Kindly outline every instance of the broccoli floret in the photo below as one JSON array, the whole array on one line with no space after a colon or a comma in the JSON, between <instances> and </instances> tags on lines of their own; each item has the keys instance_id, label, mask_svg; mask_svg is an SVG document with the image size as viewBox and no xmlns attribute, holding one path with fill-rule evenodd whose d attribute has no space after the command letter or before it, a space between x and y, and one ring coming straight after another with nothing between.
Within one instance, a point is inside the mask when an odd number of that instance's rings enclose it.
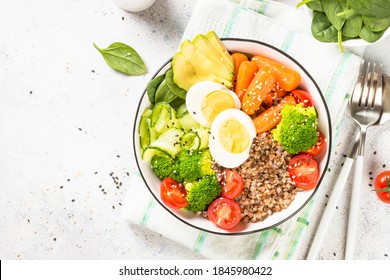
<instances>
[{"instance_id":1,"label":"broccoli floret","mask_svg":"<svg viewBox=\"0 0 390 280\"><path fill-rule=\"evenodd\" d=\"M187 191L187 200L189 204L184 208L194 213L205 210L208 205L217 197L218 197L221 192L221 186L218 181L215 175L208 175L196 181L191 182L184 185Z\"/></svg>"},{"instance_id":2,"label":"broccoli floret","mask_svg":"<svg viewBox=\"0 0 390 280\"><path fill-rule=\"evenodd\" d=\"M212 158L209 149L205 149L203 150L192 151L188 150L183 150L179 155L177 159L179 172L180 176L186 180L184 181L190 182L198 179L202 177L207 175L211 175L216 174L212 168Z\"/></svg>"},{"instance_id":3,"label":"broccoli floret","mask_svg":"<svg viewBox=\"0 0 390 280\"><path fill-rule=\"evenodd\" d=\"M158 177L163 180L164 179L168 177L178 182L182 182L184 180L183 179L180 175L179 171L178 162L174 159L166 155L158 154L152 158L151 163L152 168L157 177Z\"/></svg>"},{"instance_id":4,"label":"broccoli floret","mask_svg":"<svg viewBox=\"0 0 390 280\"><path fill-rule=\"evenodd\" d=\"M313 107L304 107L301 103L296 105L285 105L281 111L282 118L280 122L272 132L274 139L279 142L286 151L292 154L296 154L309 149L317 143L317 126L318 120L315 108Z\"/></svg>"}]
</instances>

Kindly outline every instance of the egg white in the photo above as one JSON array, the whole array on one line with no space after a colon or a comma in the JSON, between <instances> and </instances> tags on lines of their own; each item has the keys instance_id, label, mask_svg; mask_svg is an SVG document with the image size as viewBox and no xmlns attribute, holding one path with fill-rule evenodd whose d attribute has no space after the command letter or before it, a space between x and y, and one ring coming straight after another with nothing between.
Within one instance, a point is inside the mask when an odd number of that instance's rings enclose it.
<instances>
[{"instance_id":1,"label":"egg white","mask_svg":"<svg viewBox=\"0 0 390 280\"><path fill-rule=\"evenodd\" d=\"M209 144L210 153L215 161L220 165L226 168L234 168L240 165L246 161L249 157L250 151L253 141L256 136L256 130L254 124L252 120L247 114L240 110L236 109L228 109L217 115L217 116L212 124L210 131ZM240 122L247 131L250 137L248 146L243 152L239 153L232 153L225 149L222 145L219 138L219 129L223 123L227 120L232 118Z\"/></svg>"},{"instance_id":2,"label":"egg white","mask_svg":"<svg viewBox=\"0 0 390 280\"><path fill-rule=\"evenodd\" d=\"M186 95L186 106L188 111L193 118L202 126L210 128L212 123L212 122L208 121L204 115L202 111L202 102L205 97L210 93L218 90L222 90L228 93L233 97L235 104L236 109L241 109L241 103L238 97L235 93L224 86L218 83L210 81L203 81L195 84L189 89Z\"/></svg>"}]
</instances>

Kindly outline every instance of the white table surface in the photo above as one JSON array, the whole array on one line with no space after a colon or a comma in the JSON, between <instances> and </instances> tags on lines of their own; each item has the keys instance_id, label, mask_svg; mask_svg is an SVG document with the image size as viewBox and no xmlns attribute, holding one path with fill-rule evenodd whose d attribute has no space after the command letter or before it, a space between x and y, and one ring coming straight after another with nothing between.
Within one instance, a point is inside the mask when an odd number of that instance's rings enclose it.
<instances>
[{"instance_id":1,"label":"white table surface","mask_svg":"<svg viewBox=\"0 0 390 280\"><path fill-rule=\"evenodd\" d=\"M177 48L195 2L191 0L157 0L151 8L139 13L128 13L118 8L112 0L55 0L25 1L1 0L0 5L0 252L0 259L203 259L190 250L164 237L137 226L131 226L123 222L120 215L121 207L129 181L129 174L136 168L130 143L136 104L147 82L160 65L173 55ZM373 196L363 198L356 253L357 259L390 259L390 206L378 202ZM91 43L104 47L116 41L124 42L136 49L146 63L148 74L138 77L125 76L110 69ZM372 171L374 175L385 169L390 169L390 150L389 145L390 123L369 129L366 152L366 175L361 184L370 184L368 172ZM343 259L350 183L340 201L339 207L319 257L323 259ZM328 176L336 176L347 148L353 140L351 134L356 127L347 112L342 124L343 128L334 155L336 162ZM366 49L365 59L383 63L385 73L390 74L390 37ZM297 255L298 259L304 259L315 228L311 226ZM322 190L314 215L318 218L331 190Z\"/></svg>"}]
</instances>

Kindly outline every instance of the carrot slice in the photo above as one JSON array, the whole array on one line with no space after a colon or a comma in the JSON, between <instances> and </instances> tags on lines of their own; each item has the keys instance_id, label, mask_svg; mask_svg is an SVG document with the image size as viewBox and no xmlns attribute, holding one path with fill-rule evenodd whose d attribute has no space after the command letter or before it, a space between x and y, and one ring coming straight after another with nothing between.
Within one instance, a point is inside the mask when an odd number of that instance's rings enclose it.
<instances>
[{"instance_id":1,"label":"carrot slice","mask_svg":"<svg viewBox=\"0 0 390 280\"><path fill-rule=\"evenodd\" d=\"M273 106L274 100L276 100L285 96L287 93L286 91L278 87L276 87L270 91L267 95L264 101L264 105L265 104L270 107Z\"/></svg>"},{"instance_id":2,"label":"carrot slice","mask_svg":"<svg viewBox=\"0 0 390 280\"><path fill-rule=\"evenodd\" d=\"M257 66L253 63L249 61L243 61L240 65L238 70L236 82L235 87L235 93L237 94L241 101L242 101L244 95L247 89L254 77L257 71Z\"/></svg>"},{"instance_id":3,"label":"carrot slice","mask_svg":"<svg viewBox=\"0 0 390 280\"><path fill-rule=\"evenodd\" d=\"M255 114L255 111L259 109L262 103L266 97L269 91L274 87L276 80L276 76L274 72L268 67L261 67L257 72L255 76L252 80L247 89L243 97L242 102L242 110L249 115Z\"/></svg>"},{"instance_id":4,"label":"carrot slice","mask_svg":"<svg viewBox=\"0 0 390 280\"><path fill-rule=\"evenodd\" d=\"M290 68L288 68L281 64L273 60L266 57L260 56L254 56L251 61L255 63L259 68L266 66L271 67L276 74L277 78L276 82L279 84L280 88L284 89L286 91L290 91L298 87L299 83L300 85L301 78L300 74L296 71Z\"/></svg>"},{"instance_id":5,"label":"carrot slice","mask_svg":"<svg viewBox=\"0 0 390 280\"><path fill-rule=\"evenodd\" d=\"M295 98L289 95L283 98L278 104L271 107L266 110L258 116L253 119L257 134L265 132L270 130L276 126L280 121L281 119L281 115L280 113L282 109L285 104L289 104L291 105L296 104Z\"/></svg>"},{"instance_id":6,"label":"carrot slice","mask_svg":"<svg viewBox=\"0 0 390 280\"><path fill-rule=\"evenodd\" d=\"M247 61L249 60L247 56L245 54L237 52L231 54L233 60L234 66L234 72L233 81L233 85L235 85L239 69L240 66L242 62Z\"/></svg>"}]
</instances>

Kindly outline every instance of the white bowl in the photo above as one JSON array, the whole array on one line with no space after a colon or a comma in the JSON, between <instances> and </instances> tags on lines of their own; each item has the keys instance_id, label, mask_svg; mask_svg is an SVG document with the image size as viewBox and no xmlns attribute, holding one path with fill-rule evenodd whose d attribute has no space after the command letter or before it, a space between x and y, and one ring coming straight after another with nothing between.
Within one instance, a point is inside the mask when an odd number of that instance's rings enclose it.
<instances>
[{"instance_id":1,"label":"white bowl","mask_svg":"<svg viewBox=\"0 0 390 280\"><path fill-rule=\"evenodd\" d=\"M184 210L178 209L172 209L166 206L161 200L159 191L161 181L152 171L150 164L141 159L138 129L140 118L143 112L150 104L145 90L139 103L136 115L133 134L134 151L136 156L136 161L143 180L153 196L163 207L168 212L184 223L192 227L208 232L225 235L242 234L247 234L269 229L278 225L288 220L299 212L310 200L320 185L326 172L330 156L331 138L331 128L330 115L323 96L317 84L308 72L294 59L278 49L270 45L258 41L241 39L222 39L225 46L231 52L236 51L259 55L261 54L281 63L287 67L291 68L299 72L302 79L300 87L311 93L316 108L319 116L319 122L318 127L327 139L325 148L319 156L317 156L320 174L320 178L317 187L310 191L306 191L298 192L294 200L288 208L272 214L263 221L255 223L241 223L229 231L218 227L209 220ZM171 67L171 59L157 71L153 78L163 73Z\"/></svg>"}]
</instances>

